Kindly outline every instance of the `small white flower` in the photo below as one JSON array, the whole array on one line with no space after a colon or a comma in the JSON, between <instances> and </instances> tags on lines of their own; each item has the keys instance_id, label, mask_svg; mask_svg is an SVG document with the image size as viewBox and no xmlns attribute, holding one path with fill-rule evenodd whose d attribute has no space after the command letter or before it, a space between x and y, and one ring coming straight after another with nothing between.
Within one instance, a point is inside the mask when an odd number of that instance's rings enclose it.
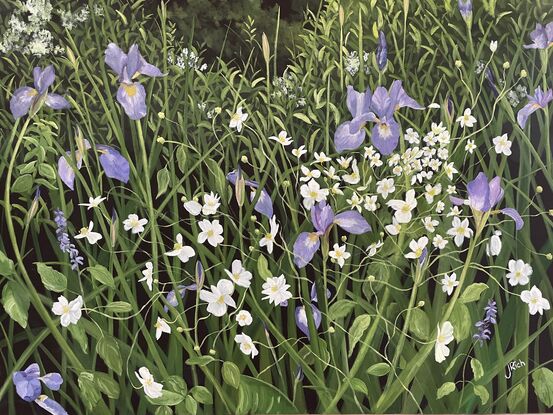
<instances>
[{"instance_id":1,"label":"small white flower","mask_svg":"<svg viewBox=\"0 0 553 415\"><path fill-rule=\"evenodd\" d=\"M276 141L281 144L281 145L286 146L290 145L293 141L292 141L291 137L288 137L286 131L282 130L278 135L279 136L270 136L269 139L272 140Z\"/></svg>"},{"instance_id":2,"label":"small white flower","mask_svg":"<svg viewBox=\"0 0 553 415\"><path fill-rule=\"evenodd\" d=\"M139 282L145 281L147 285L149 290L152 291L153 281L153 265L150 261L145 264L146 268L146 269L142 270L142 274L145 276L143 278L139 279Z\"/></svg>"},{"instance_id":3,"label":"small white flower","mask_svg":"<svg viewBox=\"0 0 553 415\"><path fill-rule=\"evenodd\" d=\"M442 191L442 187L439 183L433 186L431 184L427 184L425 187L425 191L424 195L428 204L434 203L433 202L435 197L439 195Z\"/></svg>"},{"instance_id":4,"label":"small white flower","mask_svg":"<svg viewBox=\"0 0 553 415\"><path fill-rule=\"evenodd\" d=\"M450 342L454 340L453 334L454 330L453 325L449 321L445 321L441 327L438 324L437 333L435 348L435 358L436 362L441 363L449 356L450 352L449 348L447 346Z\"/></svg>"},{"instance_id":5,"label":"small white flower","mask_svg":"<svg viewBox=\"0 0 553 415\"><path fill-rule=\"evenodd\" d=\"M221 243L225 241L222 235L223 231L222 225L220 225L219 220L215 220L211 221L205 219L197 223L202 231L199 233L197 238L198 242L203 244L206 240L211 246L216 247Z\"/></svg>"},{"instance_id":6,"label":"small white flower","mask_svg":"<svg viewBox=\"0 0 553 415\"><path fill-rule=\"evenodd\" d=\"M443 169L450 181L451 179L452 181L454 173L455 174L459 172L458 171L455 167L453 162L449 162L451 163L444 163L443 165Z\"/></svg>"},{"instance_id":7,"label":"small white flower","mask_svg":"<svg viewBox=\"0 0 553 415\"><path fill-rule=\"evenodd\" d=\"M89 203L80 203L79 206L83 206L87 207L87 210L98 207L106 198L104 197L98 196L96 197L89 197Z\"/></svg>"},{"instance_id":8,"label":"small white flower","mask_svg":"<svg viewBox=\"0 0 553 415\"><path fill-rule=\"evenodd\" d=\"M444 249L448 242L448 241L441 236L442 235L437 234L433 239L433 242L432 242L434 246L435 247L440 250Z\"/></svg>"},{"instance_id":9,"label":"small white flower","mask_svg":"<svg viewBox=\"0 0 553 415\"><path fill-rule=\"evenodd\" d=\"M251 313L246 310L241 310L237 313L236 318L236 320L239 326L244 327L244 326L248 326L252 324L253 320Z\"/></svg>"},{"instance_id":10,"label":"small white flower","mask_svg":"<svg viewBox=\"0 0 553 415\"><path fill-rule=\"evenodd\" d=\"M320 177L321 176L321 172L319 170L315 169L311 170L307 167L305 166L301 166L301 170L303 175L304 176L300 178L300 181L304 182L308 182L312 179L316 179Z\"/></svg>"},{"instance_id":11,"label":"small white flower","mask_svg":"<svg viewBox=\"0 0 553 415\"><path fill-rule=\"evenodd\" d=\"M266 246L267 252L272 255L274 243L279 229L279 225L276 220L276 216L273 216L270 220L270 232L265 234L265 236L260 240L259 245L261 247Z\"/></svg>"},{"instance_id":12,"label":"small white flower","mask_svg":"<svg viewBox=\"0 0 553 415\"><path fill-rule=\"evenodd\" d=\"M300 158L305 154L307 153L307 150L305 150L305 146L303 145L295 149L292 150L292 154L298 158Z\"/></svg>"},{"instance_id":13,"label":"small white flower","mask_svg":"<svg viewBox=\"0 0 553 415\"><path fill-rule=\"evenodd\" d=\"M348 169L352 160L352 157L344 158L346 157L340 157L340 158L336 160L340 166L341 167L344 169Z\"/></svg>"},{"instance_id":14,"label":"small white flower","mask_svg":"<svg viewBox=\"0 0 553 415\"><path fill-rule=\"evenodd\" d=\"M170 256L177 256L185 264L189 259L195 255L195 252L193 248L189 246L183 245L183 236L179 233L176 237L176 242L173 247L173 250L164 254Z\"/></svg>"},{"instance_id":15,"label":"small white flower","mask_svg":"<svg viewBox=\"0 0 553 415\"><path fill-rule=\"evenodd\" d=\"M508 267L510 272L506 274L506 278L508 278L511 286L521 285L525 285L529 283L529 278L532 274L533 270L531 266L522 260L509 260Z\"/></svg>"},{"instance_id":16,"label":"small white flower","mask_svg":"<svg viewBox=\"0 0 553 415\"><path fill-rule=\"evenodd\" d=\"M508 138L507 134L503 134L503 135L493 138L493 143L495 147L495 152L498 154L503 154L507 156L511 155L512 153L511 149L512 143Z\"/></svg>"},{"instance_id":17,"label":"small white flower","mask_svg":"<svg viewBox=\"0 0 553 415\"><path fill-rule=\"evenodd\" d=\"M242 266L242 262L237 259L232 262L231 271L224 269L229 278L237 285L247 288L251 285L252 274L248 271Z\"/></svg>"},{"instance_id":18,"label":"small white flower","mask_svg":"<svg viewBox=\"0 0 553 415\"><path fill-rule=\"evenodd\" d=\"M351 199L346 199L346 201L353 209L357 209L360 213L362 209L362 204L363 200L358 194L354 192L352 195Z\"/></svg>"},{"instance_id":19,"label":"small white flower","mask_svg":"<svg viewBox=\"0 0 553 415\"><path fill-rule=\"evenodd\" d=\"M330 192L334 195L342 195L344 194L342 190L340 188L340 183L335 183L330 190Z\"/></svg>"},{"instance_id":20,"label":"small white flower","mask_svg":"<svg viewBox=\"0 0 553 415\"><path fill-rule=\"evenodd\" d=\"M346 245L339 246L341 245L335 243L333 246L333 250L329 252L329 256L335 260L335 262L337 262L340 267L343 267L345 263L345 260L351 257L351 254L348 252L346 252Z\"/></svg>"},{"instance_id":21,"label":"small white flower","mask_svg":"<svg viewBox=\"0 0 553 415\"><path fill-rule=\"evenodd\" d=\"M202 210L202 206L199 202L192 200L183 203L184 208L193 216L196 216L200 214Z\"/></svg>"},{"instance_id":22,"label":"small white flower","mask_svg":"<svg viewBox=\"0 0 553 415\"><path fill-rule=\"evenodd\" d=\"M303 198L303 204L306 209L309 210L314 206L314 204L322 201L326 199L329 194L329 189L321 189L319 184L313 179L306 184L305 184L300 187L300 193Z\"/></svg>"},{"instance_id":23,"label":"small white flower","mask_svg":"<svg viewBox=\"0 0 553 415\"><path fill-rule=\"evenodd\" d=\"M419 138L419 134L411 128L408 128L405 133L405 139L411 144L417 144L420 142Z\"/></svg>"},{"instance_id":24,"label":"small white flower","mask_svg":"<svg viewBox=\"0 0 553 415\"><path fill-rule=\"evenodd\" d=\"M58 297L58 301L53 304L52 308L52 312L56 315L60 316L60 323L63 327L67 327L71 324L77 324L78 320L81 318L82 312L83 301L80 295L75 299L70 302L62 295Z\"/></svg>"},{"instance_id":25,"label":"small white flower","mask_svg":"<svg viewBox=\"0 0 553 415\"><path fill-rule=\"evenodd\" d=\"M387 206L388 206L395 210L394 216L397 220L398 223L407 223L411 221L412 217L411 211L417 207L417 201L415 197L415 190L411 189L407 191L405 200L391 200L387 202Z\"/></svg>"},{"instance_id":26,"label":"small white flower","mask_svg":"<svg viewBox=\"0 0 553 415\"><path fill-rule=\"evenodd\" d=\"M405 258L412 259L416 259L420 258L423 254L426 247L429 241L427 237L423 236L417 240L413 240L409 243L409 247L412 251L405 255Z\"/></svg>"},{"instance_id":27,"label":"small white flower","mask_svg":"<svg viewBox=\"0 0 553 415\"><path fill-rule=\"evenodd\" d=\"M88 228L85 227L81 228L79 234L75 236L75 239L79 239L86 238L89 244L93 245L97 242L102 239L102 235L100 233L92 231L94 225L92 221L90 221Z\"/></svg>"},{"instance_id":28,"label":"small white flower","mask_svg":"<svg viewBox=\"0 0 553 415\"><path fill-rule=\"evenodd\" d=\"M375 184L377 184L376 192L381 195L386 200L389 194L394 192L395 190L394 179L392 178L388 178L379 181Z\"/></svg>"},{"instance_id":29,"label":"small white flower","mask_svg":"<svg viewBox=\"0 0 553 415\"><path fill-rule=\"evenodd\" d=\"M160 317L157 317L157 320L154 326L156 329L156 340L159 340L162 334L162 333L166 333L170 334L171 333L171 329L166 320Z\"/></svg>"},{"instance_id":30,"label":"small white flower","mask_svg":"<svg viewBox=\"0 0 553 415\"><path fill-rule=\"evenodd\" d=\"M501 235L502 235L501 231L498 230L493 233L495 234L491 236L490 240L486 245L486 252L488 256L497 256L501 252L502 246Z\"/></svg>"},{"instance_id":31,"label":"small white flower","mask_svg":"<svg viewBox=\"0 0 553 415\"><path fill-rule=\"evenodd\" d=\"M492 53L495 53L497 49L498 42L494 40L490 42L490 46L489 47Z\"/></svg>"},{"instance_id":32,"label":"small white flower","mask_svg":"<svg viewBox=\"0 0 553 415\"><path fill-rule=\"evenodd\" d=\"M457 247L459 247L463 244L464 238L468 238L472 237L473 233L469 226L469 222L466 218L461 221L460 217L455 216L452 221L452 227L447 232L447 234L454 237L454 241Z\"/></svg>"},{"instance_id":33,"label":"small white flower","mask_svg":"<svg viewBox=\"0 0 553 415\"><path fill-rule=\"evenodd\" d=\"M219 209L220 203L220 197L216 194L213 192L208 193L210 194L205 193L203 197L203 201L204 203L202 207L202 214L208 216L206 215L211 215L216 214L218 207Z\"/></svg>"},{"instance_id":34,"label":"small white flower","mask_svg":"<svg viewBox=\"0 0 553 415\"><path fill-rule=\"evenodd\" d=\"M473 153L473 152L477 147L474 140L468 138L467 143L465 146L465 151L466 151L471 154Z\"/></svg>"},{"instance_id":35,"label":"small white flower","mask_svg":"<svg viewBox=\"0 0 553 415\"><path fill-rule=\"evenodd\" d=\"M462 212L458 206L454 206L450 208L450 212L448 212L446 216L449 217L455 217L461 215Z\"/></svg>"},{"instance_id":36,"label":"small white flower","mask_svg":"<svg viewBox=\"0 0 553 415\"><path fill-rule=\"evenodd\" d=\"M440 108L440 104L436 103L432 103L428 105L427 108L432 109L438 109Z\"/></svg>"},{"instance_id":37,"label":"small white flower","mask_svg":"<svg viewBox=\"0 0 553 415\"><path fill-rule=\"evenodd\" d=\"M131 233L134 234L140 233L144 231L144 227L148 222L148 220L144 218L140 219L137 214L129 214L127 220L126 218L123 222L124 226L124 230L127 231L131 230Z\"/></svg>"},{"instance_id":38,"label":"small white flower","mask_svg":"<svg viewBox=\"0 0 553 415\"><path fill-rule=\"evenodd\" d=\"M345 182L351 184L355 184L359 183L360 179L360 176L359 169L357 166L357 160L353 160L352 165L352 170L351 174L343 175L342 178Z\"/></svg>"},{"instance_id":39,"label":"small white flower","mask_svg":"<svg viewBox=\"0 0 553 415\"><path fill-rule=\"evenodd\" d=\"M327 156L326 156L324 152L318 153L316 152L314 153L315 163L322 163L331 161L331 158Z\"/></svg>"},{"instance_id":40,"label":"small white flower","mask_svg":"<svg viewBox=\"0 0 553 415\"><path fill-rule=\"evenodd\" d=\"M370 257L374 256L377 252L377 250L383 246L383 242L384 241L380 240L379 241L371 243L368 247L367 250L368 248L367 256Z\"/></svg>"},{"instance_id":41,"label":"small white flower","mask_svg":"<svg viewBox=\"0 0 553 415\"><path fill-rule=\"evenodd\" d=\"M550 310L550 304L548 300L543 297L541 291L534 285L530 290L526 290L522 291L521 296L521 300L529 305L529 311L532 316L538 313L543 316L543 310Z\"/></svg>"},{"instance_id":42,"label":"small white flower","mask_svg":"<svg viewBox=\"0 0 553 415\"><path fill-rule=\"evenodd\" d=\"M435 227L439 225L439 221L431 219L433 218L429 216L423 219L422 222L426 230L430 233L434 233L435 231Z\"/></svg>"},{"instance_id":43,"label":"small white flower","mask_svg":"<svg viewBox=\"0 0 553 415\"><path fill-rule=\"evenodd\" d=\"M235 336L235 342L239 344L240 349L244 354L249 355L253 358L259 353L250 336L249 336L245 334L239 334Z\"/></svg>"},{"instance_id":44,"label":"small white flower","mask_svg":"<svg viewBox=\"0 0 553 415\"><path fill-rule=\"evenodd\" d=\"M442 287L442 291L447 293L447 295L451 295L452 294L455 287L459 285L459 283L456 279L456 273L452 273L451 275L445 274L443 279L441 281Z\"/></svg>"},{"instance_id":45,"label":"small white flower","mask_svg":"<svg viewBox=\"0 0 553 415\"><path fill-rule=\"evenodd\" d=\"M324 174L329 178L332 180L340 180L340 177L336 174L336 170L334 166L330 166L329 168L324 170Z\"/></svg>"},{"instance_id":46,"label":"small white flower","mask_svg":"<svg viewBox=\"0 0 553 415\"><path fill-rule=\"evenodd\" d=\"M456 187L453 185L448 185L447 188L446 193L452 195L450 194L455 194L456 192Z\"/></svg>"},{"instance_id":47,"label":"small white flower","mask_svg":"<svg viewBox=\"0 0 553 415\"><path fill-rule=\"evenodd\" d=\"M445 207L445 203L442 201L437 201L435 209L436 213L440 214L444 211Z\"/></svg>"},{"instance_id":48,"label":"small white flower","mask_svg":"<svg viewBox=\"0 0 553 415\"><path fill-rule=\"evenodd\" d=\"M473 127L473 126L477 121L475 117L471 115L471 109L467 107L464 111L463 115L458 117L455 122L458 122L462 128L469 127Z\"/></svg>"},{"instance_id":49,"label":"small white flower","mask_svg":"<svg viewBox=\"0 0 553 415\"><path fill-rule=\"evenodd\" d=\"M283 274L277 277L268 278L266 282L262 286L262 294L266 295L262 299L268 299L270 303L274 303L274 305L279 305L285 302L293 296L288 290L291 286L285 283L287 282Z\"/></svg>"},{"instance_id":50,"label":"small white flower","mask_svg":"<svg viewBox=\"0 0 553 415\"><path fill-rule=\"evenodd\" d=\"M385 230L391 235L393 236L398 235L401 229L401 223L400 225L395 217L393 217L392 220L392 224L387 225L385 226Z\"/></svg>"},{"instance_id":51,"label":"small white flower","mask_svg":"<svg viewBox=\"0 0 553 415\"><path fill-rule=\"evenodd\" d=\"M153 399L161 397L162 393L163 385L154 381L154 377L146 367L142 367L134 374L142 385L145 393L149 397Z\"/></svg>"},{"instance_id":52,"label":"small white flower","mask_svg":"<svg viewBox=\"0 0 553 415\"><path fill-rule=\"evenodd\" d=\"M200 290L200 299L208 303L207 311L215 316L220 317L226 314L228 306L235 308L237 306L231 296L234 290L234 284L230 281L226 279L222 279L218 281L217 286L211 285L211 291L204 289Z\"/></svg>"},{"instance_id":53,"label":"small white flower","mask_svg":"<svg viewBox=\"0 0 553 415\"><path fill-rule=\"evenodd\" d=\"M238 107L236 113L232 114L231 115L231 119L229 125L230 128L236 128L237 132L241 132L243 126L243 122L248 118L248 114L246 113L242 113L242 107Z\"/></svg>"}]
</instances>

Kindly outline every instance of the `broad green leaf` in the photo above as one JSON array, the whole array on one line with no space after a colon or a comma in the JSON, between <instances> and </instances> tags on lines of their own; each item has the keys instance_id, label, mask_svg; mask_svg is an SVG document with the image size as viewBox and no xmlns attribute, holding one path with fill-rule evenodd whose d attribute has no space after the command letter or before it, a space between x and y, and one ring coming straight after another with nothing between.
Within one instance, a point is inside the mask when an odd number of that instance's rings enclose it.
<instances>
[{"instance_id":1,"label":"broad green leaf","mask_svg":"<svg viewBox=\"0 0 553 415\"><path fill-rule=\"evenodd\" d=\"M170 407L166 406L159 406L154 413L154 415L173 415L173 411Z\"/></svg>"},{"instance_id":2,"label":"broad green leaf","mask_svg":"<svg viewBox=\"0 0 553 415\"><path fill-rule=\"evenodd\" d=\"M100 391L107 396L112 399L118 399L120 392L119 384L110 376L106 373L100 372L94 372L94 380Z\"/></svg>"},{"instance_id":3,"label":"broad green leaf","mask_svg":"<svg viewBox=\"0 0 553 415\"><path fill-rule=\"evenodd\" d=\"M470 363L474 376L474 380L476 381L480 379L484 374L484 371L482 365L478 359L472 358Z\"/></svg>"},{"instance_id":4,"label":"broad green leaf","mask_svg":"<svg viewBox=\"0 0 553 415\"><path fill-rule=\"evenodd\" d=\"M347 316L351 313L354 308L356 304L354 301L343 299L345 300L339 300L330 306L329 311L329 319L334 320L339 319Z\"/></svg>"},{"instance_id":5,"label":"broad green leaf","mask_svg":"<svg viewBox=\"0 0 553 415\"><path fill-rule=\"evenodd\" d=\"M193 397L198 403L207 404L211 405L213 403L213 399L212 395L208 389L206 387L198 385L198 386L193 387L190 391L190 392Z\"/></svg>"},{"instance_id":6,"label":"broad green leaf","mask_svg":"<svg viewBox=\"0 0 553 415\"><path fill-rule=\"evenodd\" d=\"M55 169L50 165L46 163L42 163L38 166L38 170L39 174L47 179L51 180L55 180L57 175Z\"/></svg>"},{"instance_id":7,"label":"broad green leaf","mask_svg":"<svg viewBox=\"0 0 553 415\"><path fill-rule=\"evenodd\" d=\"M441 399L443 397L448 395L454 391L456 390L455 383L451 382L445 382L437 391L437 399Z\"/></svg>"},{"instance_id":8,"label":"broad green leaf","mask_svg":"<svg viewBox=\"0 0 553 415\"><path fill-rule=\"evenodd\" d=\"M113 277L111 273L108 269L101 265L98 264L88 268L88 270L93 278L99 282L112 288L115 288L115 283Z\"/></svg>"},{"instance_id":9,"label":"broad green leaf","mask_svg":"<svg viewBox=\"0 0 553 415\"><path fill-rule=\"evenodd\" d=\"M4 276L8 276L13 274L14 272L14 265L12 260L10 259L0 250L0 275Z\"/></svg>"},{"instance_id":10,"label":"broad green leaf","mask_svg":"<svg viewBox=\"0 0 553 415\"><path fill-rule=\"evenodd\" d=\"M534 390L539 399L549 408L553 405L553 372L547 368L543 367L536 370L532 373L532 377Z\"/></svg>"},{"instance_id":11,"label":"broad green leaf","mask_svg":"<svg viewBox=\"0 0 553 415\"><path fill-rule=\"evenodd\" d=\"M224 382L237 389L240 384L240 370L237 365L229 361L223 363L222 371L222 375Z\"/></svg>"},{"instance_id":12,"label":"broad green leaf","mask_svg":"<svg viewBox=\"0 0 553 415\"><path fill-rule=\"evenodd\" d=\"M94 374L89 372L84 371L79 374L78 378L78 382L79 388L81 392L80 397L84 403L88 411L92 411L98 402L101 398L100 392L94 380Z\"/></svg>"},{"instance_id":13,"label":"broad green leaf","mask_svg":"<svg viewBox=\"0 0 553 415\"><path fill-rule=\"evenodd\" d=\"M351 356L356 345L363 336L364 332L366 331L370 324L371 320L371 316L367 314L364 314L357 317L354 321L349 331L349 351L348 355Z\"/></svg>"},{"instance_id":14,"label":"broad green leaf","mask_svg":"<svg viewBox=\"0 0 553 415\"><path fill-rule=\"evenodd\" d=\"M216 161L208 158L205 162L209 169L213 178L215 186L215 191L220 195L222 200L226 200L226 187L227 185L226 176L219 165Z\"/></svg>"},{"instance_id":15,"label":"broad green leaf","mask_svg":"<svg viewBox=\"0 0 553 415\"><path fill-rule=\"evenodd\" d=\"M177 161L179 170L182 172L180 173L185 173L187 158L187 151L185 145L180 145L176 152Z\"/></svg>"},{"instance_id":16,"label":"broad green leaf","mask_svg":"<svg viewBox=\"0 0 553 415\"><path fill-rule=\"evenodd\" d=\"M308 124L312 124L312 122L309 118L309 117L304 114L300 113L295 113L294 112L293 117L303 121Z\"/></svg>"},{"instance_id":17,"label":"broad green leaf","mask_svg":"<svg viewBox=\"0 0 553 415\"><path fill-rule=\"evenodd\" d=\"M263 381L246 375L242 375L240 385L238 389L238 401L236 409L236 414L271 413L286 413L284 414L298 413L298 410L285 394L272 385Z\"/></svg>"},{"instance_id":18,"label":"broad green leaf","mask_svg":"<svg viewBox=\"0 0 553 415\"><path fill-rule=\"evenodd\" d=\"M450 321L454 328L454 337L457 342L461 341L468 337L473 326L471 320L469 311L466 305L459 302L457 302L453 309L450 317Z\"/></svg>"},{"instance_id":19,"label":"broad green leaf","mask_svg":"<svg viewBox=\"0 0 553 415\"><path fill-rule=\"evenodd\" d=\"M29 295L26 289L20 284L14 281L8 281L5 285L2 292L2 301L4 309L10 317L24 328L27 326L28 312L30 301Z\"/></svg>"},{"instance_id":20,"label":"broad green leaf","mask_svg":"<svg viewBox=\"0 0 553 415\"><path fill-rule=\"evenodd\" d=\"M430 333L430 327L429 318L423 310L419 308L416 308L411 311L411 323L408 329L412 333L417 337L422 340L428 340Z\"/></svg>"},{"instance_id":21,"label":"broad green leaf","mask_svg":"<svg viewBox=\"0 0 553 415\"><path fill-rule=\"evenodd\" d=\"M57 292L63 292L67 287L67 279L65 275L61 273L49 266L42 263L36 263L37 270L41 278L42 283L47 290Z\"/></svg>"},{"instance_id":22,"label":"broad green leaf","mask_svg":"<svg viewBox=\"0 0 553 415\"><path fill-rule=\"evenodd\" d=\"M122 373L122 358L119 346L115 338L104 334L104 336L99 339L96 348L96 353L100 356L107 366L119 375L123 374Z\"/></svg>"},{"instance_id":23,"label":"broad green leaf","mask_svg":"<svg viewBox=\"0 0 553 415\"><path fill-rule=\"evenodd\" d=\"M263 254L260 254L257 263L257 267L258 273L261 278L266 281L267 279L272 277L273 275L269 269L267 260Z\"/></svg>"},{"instance_id":24,"label":"broad green leaf","mask_svg":"<svg viewBox=\"0 0 553 415\"><path fill-rule=\"evenodd\" d=\"M184 396L178 393L163 389L161 397L155 398L151 398L146 395L147 400L154 405L169 406L173 406L178 404L186 398Z\"/></svg>"},{"instance_id":25,"label":"broad green leaf","mask_svg":"<svg viewBox=\"0 0 553 415\"><path fill-rule=\"evenodd\" d=\"M184 396L188 393L188 388L186 383L184 379L177 375L171 375L164 380L164 385L167 389L180 394Z\"/></svg>"},{"instance_id":26,"label":"broad green leaf","mask_svg":"<svg viewBox=\"0 0 553 415\"><path fill-rule=\"evenodd\" d=\"M510 413L522 412L519 406L521 402L522 403L525 396L525 388L523 384L519 382L509 393L507 399L507 405Z\"/></svg>"},{"instance_id":27,"label":"broad green leaf","mask_svg":"<svg viewBox=\"0 0 553 415\"><path fill-rule=\"evenodd\" d=\"M120 301L116 301L109 303L106 307L106 311L108 311L116 313L124 313L129 312L132 310L132 306L128 302Z\"/></svg>"},{"instance_id":28,"label":"broad green leaf","mask_svg":"<svg viewBox=\"0 0 553 415\"><path fill-rule=\"evenodd\" d=\"M486 388L482 385L475 385L474 388L474 394L479 397L480 397L482 404L483 405L484 405L488 402L489 398L489 394Z\"/></svg>"},{"instance_id":29,"label":"broad green leaf","mask_svg":"<svg viewBox=\"0 0 553 415\"><path fill-rule=\"evenodd\" d=\"M466 288L463 292L460 297L460 301L463 303L468 303L479 300L482 293L484 291L488 288L488 285L484 283L473 283Z\"/></svg>"},{"instance_id":30,"label":"broad green leaf","mask_svg":"<svg viewBox=\"0 0 553 415\"><path fill-rule=\"evenodd\" d=\"M198 403L197 402L191 395L187 395L184 402L184 405L187 413L191 415L196 415L198 407Z\"/></svg>"},{"instance_id":31,"label":"broad green leaf","mask_svg":"<svg viewBox=\"0 0 553 415\"><path fill-rule=\"evenodd\" d=\"M78 324L70 324L68 327L69 332L71 333L72 337L79 345L84 353L87 354L88 352L88 338L86 332L82 326Z\"/></svg>"},{"instance_id":32,"label":"broad green leaf","mask_svg":"<svg viewBox=\"0 0 553 415\"><path fill-rule=\"evenodd\" d=\"M357 392L364 394L364 395L368 395L368 389L366 385L361 379L357 378L353 378L349 381L352 389Z\"/></svg>"},{"instance_id":33,"label":"broad green leaf","mask_svg":"<svg viewBox=\"0 0 553 415\"><path fill-rule=\"evenodd\" d=\"M215 360L212 356L206 355L204 356L195 356L191 357L185 361L186 364L191 366L196 365L200 366L204 366L214 361Z\"/></svg>"},{"instance_id":34,"label":"broad green leaf","mask_svg":"<svg viewBox=\"0 0 553 415\"><path fill-rule=\"evenodd\" d=\"M166 166L165 166L157 172L157 185L158 191L156 196L156 200L158 198L166 192L169 185L170 179L170 174Z\"/></svg>"},{"instance_id":35,"label":"broad green leaf","mask_svg":"<svg viewBox=\"0 0 553 415\"><path fill-rule=\"evenodd\" d=\"M11 189L13 192L20 193L25 193L31 190L31 189L33 185L33 177L29 174L25 174L20 176L13 182Z\"/></svg>"},{"instance_id":36,"label":"broad green leaf","mask_svg":"<svg viewBox=\"0 0 553 415\"><path fill-rule=\"evenodd\" d=\"M380 362L382 363L377 363L371 366L367 369L367 373L370 375L377 376L383 376L389 373L390 369L391 369L389 364L388 363Z\"/></svg>"}]
</instances>

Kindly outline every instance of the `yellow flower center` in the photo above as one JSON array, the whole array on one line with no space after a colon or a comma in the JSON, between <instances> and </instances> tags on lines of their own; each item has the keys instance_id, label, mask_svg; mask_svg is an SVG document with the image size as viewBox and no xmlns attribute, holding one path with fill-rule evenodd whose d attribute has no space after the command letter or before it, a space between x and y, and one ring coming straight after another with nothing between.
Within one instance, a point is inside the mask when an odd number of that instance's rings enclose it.
<instances>
[{"instance_id":1,"label":"yellow flower center","mask_svg":"<svg viewBox=\"0 0 553 415\"><path fill-rule=\"evenodd\" d=\"M122 84L123 89L124 89L126 94L130 97L134 97L137 93L137 87L133 84Z\"/></svg>"}]
</instances>

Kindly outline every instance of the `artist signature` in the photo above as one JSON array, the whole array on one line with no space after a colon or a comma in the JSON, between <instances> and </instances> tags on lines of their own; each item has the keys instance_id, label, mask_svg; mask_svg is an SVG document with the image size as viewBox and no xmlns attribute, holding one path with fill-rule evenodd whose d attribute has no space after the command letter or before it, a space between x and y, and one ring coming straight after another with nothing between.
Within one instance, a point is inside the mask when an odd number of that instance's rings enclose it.
<instances>
[{"instance_id":1,"label":"artist signature","mask_svg":"<svg viewBox=\"0 0 553 415\"><path fill-rule=\"evenodd\" d=\"M518 361L514 360L508 363L506 367L508 374L504 375L506 379L510 379L513 373L514 372L518 369L522 367L526 366L526 363L519 359Z\"/></svg>"}]
</instances>

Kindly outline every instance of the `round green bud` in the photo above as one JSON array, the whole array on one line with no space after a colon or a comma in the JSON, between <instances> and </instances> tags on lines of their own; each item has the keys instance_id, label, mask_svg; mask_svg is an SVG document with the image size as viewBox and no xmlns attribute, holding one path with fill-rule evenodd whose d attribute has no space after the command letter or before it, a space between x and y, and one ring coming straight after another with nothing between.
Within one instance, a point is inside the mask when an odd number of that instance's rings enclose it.
<instances>
[{"instance_id":1,"label":"round green bud","mask_svg":"<svg viewBox=\"0 0 553 415\"><path fill-rule=\"evenodd\" d=\"M506 70L510 68L510 63L511 62L507 61L503 63L503 68Z\"/></svg>"},{"instance_id":2,"label":"round green bud","mask_svg":"<svg viewBox=\"0 0 553 415\"><path fill-rule=\"evenodd\" d=\"M541 186L537 186L536 188L536 192L539 194L543 192L543 187Z\"/></svg>"},{"instance_id":3,"label":"round green bud","mask_svg":"<svg viewBox=\"0 0 553 415\"><path fill-rule=\"evenodd\" d=\"M374 275L369 275L367 279L368 279L369 282L374 282L376 279Z\"/></svg>"}]
</instances>

